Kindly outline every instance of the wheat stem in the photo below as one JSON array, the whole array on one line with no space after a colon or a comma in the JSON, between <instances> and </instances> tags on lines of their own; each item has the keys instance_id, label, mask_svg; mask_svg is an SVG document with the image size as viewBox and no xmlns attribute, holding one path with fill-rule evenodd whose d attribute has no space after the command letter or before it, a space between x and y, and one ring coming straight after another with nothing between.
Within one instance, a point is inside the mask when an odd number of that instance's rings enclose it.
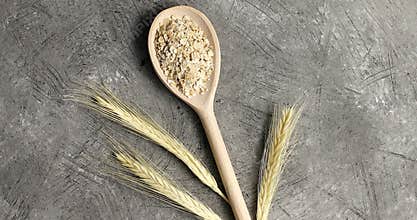
<instances>
[{"instance_id":1,"label":"wheat stem","mask_svg":"<svg viewBox=\"0 0 417 220\"><path fill-rule=\"evenodd\" d=\"M135 151L129 146L114 139L108 136L116 163L119 165L119 171L114 171L108 172L109 175L119 181L131 187L148 193L172 206L188 212L206 220L220 220L220 217L208 207L198 200L193 197L190 193L178 186L170 180L160 171L144 158L139 152ZM114 167L116 167L111 164L107 164Z\"/></svg>"},{"instance_id":2,"label":"wheat stem","mask_svg":"<svg viewBox=\"0 0 417 220\"><path fill-rule=\"evenodd\" d=\"M82 89L71 89L69 94L65 96L65 99L74 101L80 103L89 108L96 111L111 120L127 128L137 134L143 137L151 140L173 154L183 162L196 176L202 183L206 185L228 202L227 198L220 189L215 179L208 169L177 139L156 122L146 113L143 110L135 108L122 102L120 99L113 95L111 91L102 86L89 85Z\"/></svg>"},{"instance_id":3,"label":"wheat stem","mask_svg":"<svg viewBox=\"0 0 417 220\"><path fill-rule=\"evenodd\" d=\"M281 112L281 118L277 107L275 107L270 128L265 146L265 149L259 176L257 208L257 220L267 220L273 197L277 187L286 162L292 150L289 146L289 141L302 110L300 106L295 105L293 106L285 107Z\"/></svg>"}]
</instances>

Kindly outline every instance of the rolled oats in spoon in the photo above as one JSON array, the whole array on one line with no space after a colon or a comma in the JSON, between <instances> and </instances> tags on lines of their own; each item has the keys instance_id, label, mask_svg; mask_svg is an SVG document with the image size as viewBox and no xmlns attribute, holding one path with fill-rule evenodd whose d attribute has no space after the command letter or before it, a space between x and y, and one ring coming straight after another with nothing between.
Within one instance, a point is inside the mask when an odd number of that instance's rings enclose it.
<instances>
[{"instance_id":1,"label":"rolled oats in spoon","mask_svg":"<svg viewBox=\"0 0 417 220\"><path fill-rule=\"evenodd\" d=\"M214 69L213 60L214 53L209 41L202 30L187 16L180 17L180 18L171 16L167 22L163 24L157 29L154 43L157 57L161 68L168 80L168 83L176 88L187 97L191 97L198 94L204 94L208 89L209 81Z\"/></svg>"}]
</instances>

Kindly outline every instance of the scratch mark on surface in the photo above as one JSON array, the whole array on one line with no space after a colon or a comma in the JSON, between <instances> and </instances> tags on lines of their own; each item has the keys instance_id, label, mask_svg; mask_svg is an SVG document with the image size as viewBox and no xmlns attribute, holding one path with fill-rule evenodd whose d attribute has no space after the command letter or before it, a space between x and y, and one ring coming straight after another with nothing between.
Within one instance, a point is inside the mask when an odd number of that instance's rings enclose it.
<instances>
[{"instance_id":1,"label":"scratch mark on surface","mask_svg":"<svg viewBox=\"0 0 417 220\"><path fill-rule=\"evenodd\" d=\"M345 85L344 89L348 91L352 92L358 95L361 95L362 93L352 88L346 87Z\"/></svg>"},{"instance_id":2,"label":"scratch mark on surface","mask_svg":"<svg viewBox=\"0 0 417 220\"><path fill-rule=\"evenodd\" d=\"M359 209L353 206L348 206L350 205L346 203L345 199L328 191L326 191L327 195L333 198L334 198L346 206L346 208L352 212L353 213L360 218L364 220L366 220L364 213Z\"/></svg>"},{"instance_id":3,"label":"scratch mark on surface","mask_svg":"<svg viewBox=\"0 0 417 220\"><path fill-rule=\"evenodd\" d=\"M359 30L354 23L351 17L346 10L345 13L349 21L357 33L359 37L364 45L364 48L365 46L366 50L369 50L365 41L363 38L363 37Z\"/></svg>"},{"instance_id":4,"label":"scratch mark on surface","mask_svg":"<svg viewBox=\"0 0 417 220\"><path fill-rule=\"evenodd\" d=\"M274 44L269 38L265 38L269 43L270 45L280 52L283 52L281 48Z\"/></svg>"},{"instance_id":5,"label":"scratch mark on surface","mask_svg":"<svg viewBox=\"0 0 417 220\"><path fill-rule=\"evenodd\" d=\"M285 209L281 206L280 205L276 205L289 217L291 217L290 213Z\"/></svg>"},{"instance_id":6,"label":"scratch mark on surface","mask_svg":"<svg viewBox=\"0 0 417 220\"><path fill-rule=\"evenodd\" d=\"M281 24L277 21L270 15L264 10L258 6L253 3L249 1L245 0L246 4L247 3L263 14L270 20L275 24L282 30L284 29Z\"/></svg>"},{"instance_id":7,"label":"scratch mark on surface","mask_svg":"<svg viewBox=\"0 0 417 220\"><path fill-rule=\"evenodd\" d=\"M272 58L274 57L269 53L254 39L248 34L242 30L241 31L239 26L234 26L237 28L232 30L234 30L234 31L242 36L247 40L253 45L261 50L263 50L261 51L269 57Z\"/></svg>"},{"instance_id":8,"label":"scratch mark on surface","mask_svg":"<svg viewBox=\"0 0 417 220\"><path fill-rule=\"evenodd\" d=\"M410 83L413 91L414 97L414 98L417 102L417 89L415 84L417 80L414 78L415 79L411 78L411 74L409 73L406 74L406 75L409 80Z\"/></svg>"},{"instance_id":9,"label":"scratch mark on surface","mask_svg":"<svg viewBox=\"0 0 417 220\"><path fill-rule=\"evenodd\" d=\"M80 20L82 21L77 22L77 24L68 32L64 35L64 39L65 37L70 35L79 29L92 20L92 18L96 16L96 13L92 13L92 14L82 19Z\"/></svg>"},{"instance_id":10,"label":"scratch mark on surface","mask_svg":"<svg viewBox=\"0 0 417 220\"><path fill-rule=\"evenodd\" d=\"M364 165L362 159L359 163L359 167L363 182L364 182L366 190L366 194L370 204L369 212L371 212L369 214L372 219L380 219L379 212L379 207L377 198L374 184L372 180L369 178L371 177L367 172Z\"/></svg>"},{"instance_id":11,"label":"scratch mark on surface","mask_svg":"<svg viewBox=\"0 0 417 220\"><path fill-rule=\"evenodd\" d=\"M233 10L236 4L236 0L233 0L232 4L230 8L229 13L231 16L232 18L234 14Z\"/></svg>"},{"instance_id":12,"label":"scratch mark on surface","mask_svg":"<svg viewBox=\"0 0 417 220\"><path fill-rule=\"evenodd\" d=\"M294 14L296 13L292 13L288 8L284 6L284 3L283 5L281 1L275 1L276 5L277 4L282 8L289 14Z\"/></svg>"},{"instance_id":13,"label":"scratch mark on surface","mask_svg":"<svg viewBox=\"0 0 417 220\"><path fill-rule=\"evenodd\" d=\"M341 204L357 216L362 219L365 220L367 219L363 211L356 207L352 204L349 204L346 200L346 199L326 189L321 187L321 186L314 183L308 180L306 181L310 182L315 187L326 194L327 195L332 198L339 202Z\"/></svg>"},{"instance_id":14,"label":"scratch mark on surface","mask_svg":"<svg viewBox=\"0 0 417 220\"><path fill-rule=\"evenodd\" d=\"M391 75L389 72L388 74L382 75L382 76L371 81L367 83L366 83L364 87L366 87L377 82L378 81L379 81L391 76Z\"/></svg>"},{"instance_id":15,"label":"scratch mark on surface","mask_svg":"<svg viewBox=\"0 0 417 220\"><path fill-rule=\"evenodd\" d=\"M364 80L364 81L374 77L378 75L379 74L383 73L390 70L391 69L395 67L393 66L389 66L391 67L386 68L375 73L366 77Z\"/></svg>"},{"instance_id":16,"label":"scratch mark on surface","mask_svg":"<svg viewBox=\"0 0 417 220\"><path fill-rule=\"evenodd\" d=\"M396 94L396 83L394 79L394 76L392 72L392 68L389 69L389 74L392 87L392 90L395 97ZM389 51L388 56L388 63L389 67L393 67L393 60L392 55Z\"/></svg>"},{"instance_id":17,"label":"scratch mark on surface","mask_svg":"<svg viewBox=\"0 0 417 220\"><path fill-rule=\"evenodd\" d=\"M39 4L36 4L36 1L31 7L35 10L44 14L50 19L53 17L47 10L46 8Z\"/></svg>"},{"instance_id":18,"label":"scratch mark on surface","mask_svg":"<svg viewBox=\"0 0 417 220\"><path fill-rule=\"evenodd\" d=\"M387 150L385 150L377 148L370 148L372 149L380 152L385 153L392 156L408 161L413 162L417 162L417 159L412 158L403 154Z\"/></svg>"}]
</instances>

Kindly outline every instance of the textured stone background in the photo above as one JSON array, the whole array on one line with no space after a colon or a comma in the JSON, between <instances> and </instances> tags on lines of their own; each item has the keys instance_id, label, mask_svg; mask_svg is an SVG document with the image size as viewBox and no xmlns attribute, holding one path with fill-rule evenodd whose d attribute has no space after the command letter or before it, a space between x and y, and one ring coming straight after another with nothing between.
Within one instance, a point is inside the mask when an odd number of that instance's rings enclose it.
<instances>
[{"instance_id":1,"label":"textured stone background","mask_svg":"<svg viewBox=\"0 0 417 220\"><path fill-rule=\"evenodd\" d=\"M332 0L168 1L127 0L123 1L101 0L0 0L0 219L193 219L191 215L180 212L98 175L95 168L97 159L107 153L99 131L105 126L140 149L162 168L225 218L232 219L228 206L201 184L172 156L149 142L128 133L121 128L76 105L61 100L66 83L71 80L103 82L124 99L141 106L178 137L216 173L200 122L192 110L165 89L153 72L147 55L146 38L149 24L159 11L172 5L187 4L202 10L212 20L220 38L222 53L222 73L215 106L220 126L248 204L253 214L255 209L257 175L265 133L273 103L292 103L306 91L309 95L306 108L298 128L298 146L284 174L270 219L388 219L417 219L417 213L417 104L417 4L415 0Z\"/></svg>"}]
</instances>

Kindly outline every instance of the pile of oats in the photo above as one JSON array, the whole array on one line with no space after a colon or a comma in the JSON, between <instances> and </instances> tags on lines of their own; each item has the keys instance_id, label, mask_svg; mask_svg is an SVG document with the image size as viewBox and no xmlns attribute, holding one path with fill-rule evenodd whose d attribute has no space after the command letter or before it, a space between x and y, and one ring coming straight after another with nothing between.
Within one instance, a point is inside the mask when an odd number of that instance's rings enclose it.
<instances>
[{"instance_id":1,"label":"pile of oats","mask_svg":"<svg viewBox=\"0 0 417 220\"><path fill-rule=\"evenodd\" d=\"M155 42L156 55L159 61L161 68L168 79L168 83L175 87L187 97L191 97L197 94L204 94L208 89L209 81L214 69L213 60L214 54L209 41L202 30L187 16L181 18L171 17L166 23L161 25L156 33Z\"/></svg>"}]
</instances>

